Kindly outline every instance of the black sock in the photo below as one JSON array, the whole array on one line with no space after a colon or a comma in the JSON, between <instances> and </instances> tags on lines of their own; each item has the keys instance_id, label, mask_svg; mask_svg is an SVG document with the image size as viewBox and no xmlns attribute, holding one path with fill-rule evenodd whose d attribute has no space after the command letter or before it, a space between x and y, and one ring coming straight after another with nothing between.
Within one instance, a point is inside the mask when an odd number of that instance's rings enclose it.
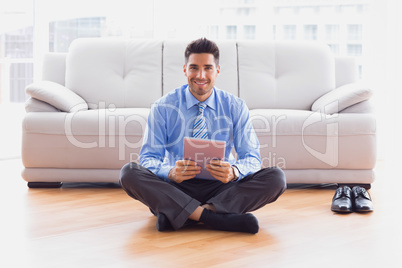
<instances>
[{"instance_id":1,"label":"black sock","mask_svg":"<svg viewBox=\"0 0 402 268\"><path fill-rule=\"evenodd\" d=\"M245 214L228 214L216 213L207 209L204 209L200 217L200 221L208 225L214 229L219 230L235 232L245 232L254 234L257 233L259 229L258 222L255 216L249 213Z\"/></svg>"}]
</instances>

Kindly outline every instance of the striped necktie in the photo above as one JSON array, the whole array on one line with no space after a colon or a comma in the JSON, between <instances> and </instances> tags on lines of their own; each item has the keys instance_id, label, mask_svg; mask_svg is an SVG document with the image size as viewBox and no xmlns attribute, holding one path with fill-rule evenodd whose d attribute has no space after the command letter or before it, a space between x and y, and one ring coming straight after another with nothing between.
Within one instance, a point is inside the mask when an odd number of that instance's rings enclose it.
<instances>
[{"instance_id":1,"label":"striped necktie","mask_svg":"<svg viewBox=\"0 0 402 268\"><path fill-rule=\"evenodd\" d=\"M201 103L198 103L199 108L199 112L195 120L193 130L193 137L195 138L204 139L208 139L207 126L206 120L204 116L204 112L207 104L199 102Z\"/></svg>"}]
</instances>

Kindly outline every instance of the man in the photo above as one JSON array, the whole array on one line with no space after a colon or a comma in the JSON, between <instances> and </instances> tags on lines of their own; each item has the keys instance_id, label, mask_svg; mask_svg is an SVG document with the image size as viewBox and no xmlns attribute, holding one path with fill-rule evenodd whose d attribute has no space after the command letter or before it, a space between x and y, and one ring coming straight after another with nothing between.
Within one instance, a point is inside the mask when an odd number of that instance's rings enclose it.
<instances>
[{"instance_id":1,"label":"man","mask_svg":"<svg viewBox=\"0 0 402 268\"><path fill-rule=\"evenodd\" d=\"M259 229L258 221L250 212L276 200L286 190L286 183L283 171L276 167L261 169L259 143L251 124L248 109L244 101L226 92L214 87L215 81L220 72L219 57L219 50L215 42L202 38L191 42L186 48L185 55L184 73L188 80L188 85L184 85L158 100L151 109L140 155L140 164L128 163L121 170L120 183L125 191L133 198L145 204L157 217L157 227L158 231L176 230L199 221L216 230L253 233L257 233ZM202 168L193 161L183 159L183 137L194 137L196 132L204 138L226 141L225 159L210 161L206 168L214 179L195 178ZM237 160L231 155L233 146L236 150ZM203 122L202 127L196 128L197 122Z\"/></svg>"}]
</instances>

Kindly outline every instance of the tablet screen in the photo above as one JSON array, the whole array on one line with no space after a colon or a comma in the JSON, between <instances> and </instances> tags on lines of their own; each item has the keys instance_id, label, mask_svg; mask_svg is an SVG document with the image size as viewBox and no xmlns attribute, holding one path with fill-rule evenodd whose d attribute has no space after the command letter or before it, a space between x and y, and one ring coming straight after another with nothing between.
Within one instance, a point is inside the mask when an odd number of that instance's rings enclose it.
<instances>
[{"instance_id":1,"label":"tablet screen","mask_svg":"<svg viewBox=\"0 0 402 268\"><path fill-rule=\"evenodd\" d=\"M207 164L213 159L224 159L225 147L226 144L225 141L221 141L204 139L200 139L185 137L184 140L184 153L183 155L184 159L189 159L195 161L201 168L201 173L197 174L195 178L206 179L214 179L206 169Z\"/></svg>"}]
</instances>

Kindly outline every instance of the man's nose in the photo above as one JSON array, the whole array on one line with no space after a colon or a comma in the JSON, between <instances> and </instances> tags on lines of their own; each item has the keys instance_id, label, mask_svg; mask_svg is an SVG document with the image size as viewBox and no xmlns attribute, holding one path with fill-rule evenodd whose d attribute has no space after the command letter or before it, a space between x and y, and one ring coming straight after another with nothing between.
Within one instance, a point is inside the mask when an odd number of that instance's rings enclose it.
<instances>
[{"instance_id":1,"label":"man's nose","mask_svg":"<svg viewBox=\"0 0 402 268\"><path fill-rule=\"evenodd\" d=\"M205 71L201 69L202 70L199 70L197 74L197 78L202 79L205 77Z\"/></svg>"}]
</instances>

